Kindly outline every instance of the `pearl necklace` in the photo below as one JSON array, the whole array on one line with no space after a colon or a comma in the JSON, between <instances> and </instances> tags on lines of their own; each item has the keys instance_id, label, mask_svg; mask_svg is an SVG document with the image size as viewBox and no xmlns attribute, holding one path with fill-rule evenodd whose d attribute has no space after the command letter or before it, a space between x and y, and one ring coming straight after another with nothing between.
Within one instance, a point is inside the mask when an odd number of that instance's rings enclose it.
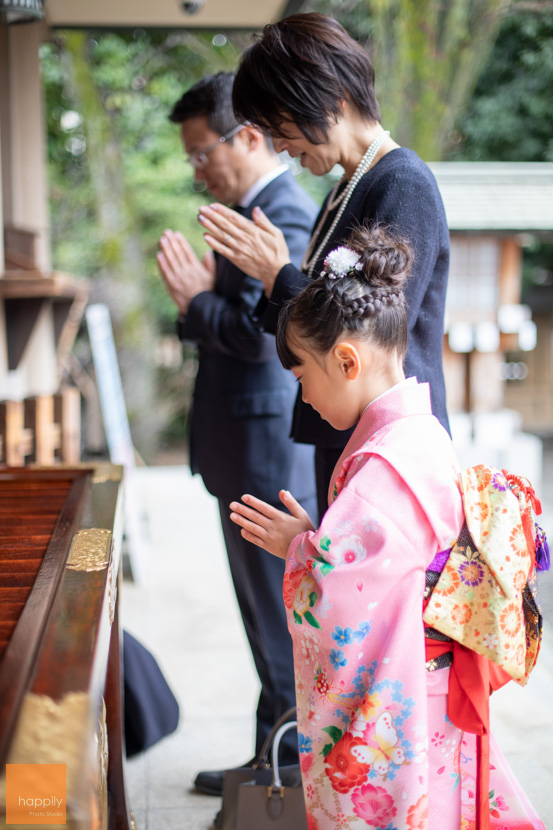
<instances>
[{"instance_id":1,"label":"pearl necklace","mask_svg":"<svg viewBox=\"0 0 553 830\"><path fill-rule=\"evenodd\" d=\"M301 270L306 271L311 278L318 258L338 224L350 199L353 192L361 179L370 168L381 146L389 135L389 131L382 131L372 142L363 156L347 186L337 199L335 195L346 179L343 176L333 189L330 195L324 212L312 236L301 266ZM313 251L321 231L330 211L335 209L339 205L341 205L324 238L313 254Z\"/></svg>"}]
</instances>

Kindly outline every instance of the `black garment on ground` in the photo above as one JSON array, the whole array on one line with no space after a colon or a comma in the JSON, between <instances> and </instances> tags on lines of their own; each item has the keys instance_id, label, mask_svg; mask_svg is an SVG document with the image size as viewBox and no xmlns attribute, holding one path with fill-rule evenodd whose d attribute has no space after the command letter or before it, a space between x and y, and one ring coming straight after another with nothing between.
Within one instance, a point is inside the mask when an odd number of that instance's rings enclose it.
<instances>
[{"instance_id":1,"label":"black garment on ground","mask_svg":"<svg viewBox=\"0 0 553 830\"><path fill-rule=\"evenodd\" d=\"M148 748L177 729L179 719L179 705L154 657L142 644L125 630L123 636L124 719L126 756L131 757Z\"/></svg>"}]
</instances>

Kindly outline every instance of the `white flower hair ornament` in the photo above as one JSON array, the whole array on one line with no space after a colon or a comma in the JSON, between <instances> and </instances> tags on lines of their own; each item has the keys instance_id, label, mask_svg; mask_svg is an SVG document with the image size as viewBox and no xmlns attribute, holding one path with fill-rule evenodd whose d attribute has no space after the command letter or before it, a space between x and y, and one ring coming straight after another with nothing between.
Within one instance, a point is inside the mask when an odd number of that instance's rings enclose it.
<instances>
[{"instance_id":1,"label":"white flower hair ornament","mask_svg":"<svg viewBox=\"0 0 553 830\"><path fill-rule=\"evenodd\" d=\"M363 268L360 255L355 252L351 249L345 246L340 246L329 253L324 261L324 269L321 273L321 276L327 276L332 279L339 279L351 274L355 271L359 271Z\"/></svg>"}]
</instances>

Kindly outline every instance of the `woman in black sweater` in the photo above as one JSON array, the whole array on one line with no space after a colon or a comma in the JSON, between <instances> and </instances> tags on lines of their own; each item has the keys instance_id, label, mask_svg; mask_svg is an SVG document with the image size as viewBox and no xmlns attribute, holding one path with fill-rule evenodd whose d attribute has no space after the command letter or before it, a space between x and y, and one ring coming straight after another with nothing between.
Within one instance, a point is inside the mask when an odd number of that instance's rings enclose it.
<instances>
[{"instance_id":1,"label":"woman in black sweater","mask_svg":"<svg viewBox=\"0 0 553 830\"><path fill-rule=\"evenodd\" d=\"M380 111L374 92L374 70L367 54L334 19L315 13L292 16L265 28L261 37L243 54L233 87L233 104L240 121L255 123L271 136L277 152L286 150L315 175L325 175L338 163L346 173L323 204L301 270L292 265L281 233L258 211L251 222L218 204L201 209L199 218L205 229L207 242L248 274L262 281L266 292L255 313L263 329L274 332L281 306L321 273L325 256L361 224L383 224L409 242L414 252L414 264L406 288L409 335L405 374L430 383L434 415L448 428L442 361L443 324L449 257L449 236L443 204L433 173L413 151L398 146L380 124ZM303 403L298 395L291 434L297 442L314 444L320 514L326 509L328 482L350 432L337 432L308 405Z\"/></svg>"}]
</instances>

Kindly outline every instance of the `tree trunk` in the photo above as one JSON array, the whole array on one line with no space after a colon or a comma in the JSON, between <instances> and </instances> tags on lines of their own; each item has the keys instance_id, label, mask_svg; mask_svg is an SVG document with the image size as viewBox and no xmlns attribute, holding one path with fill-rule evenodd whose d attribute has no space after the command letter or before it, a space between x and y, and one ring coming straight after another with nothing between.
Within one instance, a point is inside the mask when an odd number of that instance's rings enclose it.
<instances>
[{"instance_id":1,"label":"tree trunk","mask_svg":"<svg viewBox=\"0 0 553 830\"><path fill-rule=\"evenodd\" d=\"M507 0L449 0L443 3L436 0L370 0L369 5L373 23L373 44L378 93L383 115L383 123L391 132L396 141L414 149L426 161L441 160L449 141L449 135L458 116L468 102L497 35L501 18L508 5Z\"/></svg>"}]
</instances>

